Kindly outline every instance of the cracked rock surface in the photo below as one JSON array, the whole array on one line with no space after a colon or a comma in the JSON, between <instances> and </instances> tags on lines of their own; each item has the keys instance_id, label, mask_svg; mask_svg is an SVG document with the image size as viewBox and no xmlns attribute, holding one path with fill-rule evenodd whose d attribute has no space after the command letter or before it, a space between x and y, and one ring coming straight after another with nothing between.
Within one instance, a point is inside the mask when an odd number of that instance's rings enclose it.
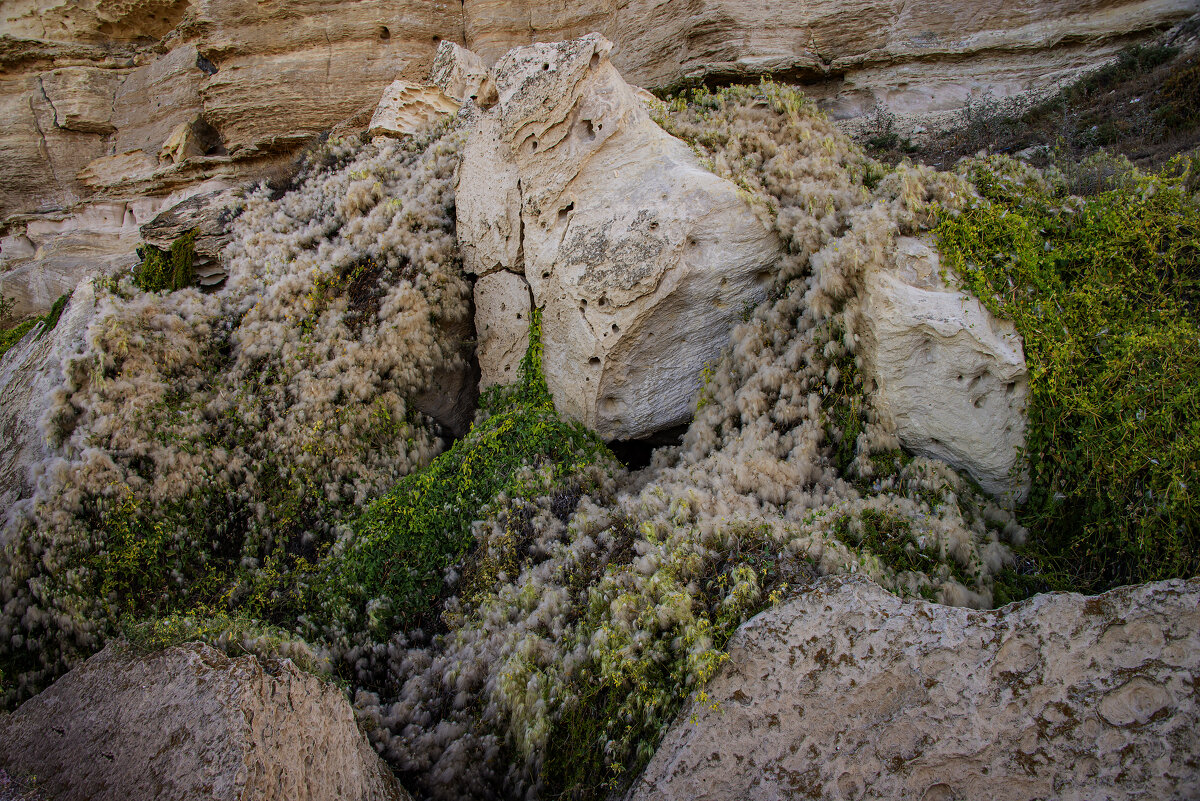
<instances>
[{"instance_id":1,"label":"cracked rock surface","mask_svg":"<svg viewBox=\"0 0 1200 801\"><path fill-rule=\"evenodd\" d=\"M861 577L824 578L798 597L759 615L742 626L730 643L730 658L706 688L708 700L685 707L629 796L630 801L805 798L838 799L1181 799L1200 796L1200 717L1196 689L1200 671L1200 580L1177 580L1120 588L1098 596L1052 593L987 612L900 599Z\"/></svg>"}]
</instances>

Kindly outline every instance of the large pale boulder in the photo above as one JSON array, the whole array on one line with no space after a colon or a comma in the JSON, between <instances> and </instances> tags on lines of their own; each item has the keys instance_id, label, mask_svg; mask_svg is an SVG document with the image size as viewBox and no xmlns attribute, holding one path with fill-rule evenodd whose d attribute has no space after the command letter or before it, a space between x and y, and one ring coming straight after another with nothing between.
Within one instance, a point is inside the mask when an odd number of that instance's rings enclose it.
<instances>
[{"instance_id":1,"label":"large pale boulder","mask_svg":"<svg viewBox=\"0 0 1200 801\"><path fill-rule=\"evenodd\" d=\"M62 384L64 377L63 369L69 359L83 351L86 330L94 315L95 291L89 280L75 288L55 327L47 332L42 324L33 329L0 358L0 455L0 516L0 547L4 546L5 519L16 501L32 496L33 486L30 468L51 455L41 420L50 405L52 392Z\"/></svg>"},{"instance_id":2,"label":"large pale boulder","mask_svg":"<svg viewBox=\"0 0 1200 801\"><path fill-rule=\"evenodd\" d=\"M523 274L543 315L544 369L558 411L591 427L607 439L635 439L684 422L690 417L703 366L718 355L743 309L762 300L781 246L732 184L708 172L684 143L666 134L651 119L636 90L624 81L608 59L612 44L596 34L568 42L513 49L493 69L499 101L489 110L476 109L458 186L459 231L468 268L480 274L503 269ZM511 199L519 197L520 221L513 221ZM520 332L528 326L514 317L509 323Z\"/></svg>"},{"instance_id":3,"label":"large pale boulder","mask_svg":"<svg viewBox=\"0 0 1200 801\"><path fill-rule=\"evenodd\" d=\"M803 796L814 799L987 799L994 801L1045 799L1183 799L1200 797L1200 707L1195 689L1200 678L1200 580L1163 582L1121 588L1096 597L1050 593L996 610L979 612L898 598L863 578L825 578L793 600L761 614L742 626L730 642L729 659L706 688L706 699L686 706L629 794L630 800L747 801Z\"/></svg>"},{"instance_id":4,"label":"large pale boulder","mask_svg":"<svg viewBox=\"0 0 1200 801\"><path fill-rule=\"evenodd\" d=\"M987 492L1011 504L1025 500L1030 483L1019 456L1024 443L1028 378L1021 339L1010 321L998 319L970 294L945 282L936 250L914 237L898 239L893 269L873 269L865 275L863 348L864 369L876 384L876 407L893 418L901 443L912 452L944 461L971 474Z\"/></svg>"},{"instance_id":5,"label":"large pale boulder","mask_svg":"<svg viewBox=\"0 0 1200 801\"><path fill-rule=\"evenodd\" d=\"M129 799L299 801L400 801L408 798L357 726L351 708L339 689L297 669L290 661L260 660L252 656L231 659L209 646L192 644L142 656L111 645L0 722L0 766L15 776L34 774L42 790L61 801L125 801Z\"/></svg>"}]
</instances>

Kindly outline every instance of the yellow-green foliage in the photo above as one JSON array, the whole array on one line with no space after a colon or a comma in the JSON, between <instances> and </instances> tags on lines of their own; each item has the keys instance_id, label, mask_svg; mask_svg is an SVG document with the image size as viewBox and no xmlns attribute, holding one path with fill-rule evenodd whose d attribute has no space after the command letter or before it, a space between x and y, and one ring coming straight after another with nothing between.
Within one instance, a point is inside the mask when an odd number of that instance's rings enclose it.
<instances>
[{"instance_id":1,"label":"yellow-green foliage","mask_svg":"<svg viewBox=\"0 0 1200 801\"><path fill-rule=\"evenodd\" d=\"M1013 320L1024 338L1031 392L1027 449L1033 476L1033 494L1023 516L1035 543L1068 578L1066 588L1095 592L1122 583L1192 575L1200 571L1200 502L1196 481L1200 460L1200 201L1186 189L1186 168L1172 169L1160 176L1132 173L1128 186L1084 199L1069 197L1033 170L1001 157L969 164L964 170L984 197L978 204L945 219L936 231L945 261L995 313Z\"/></svg>"}]
</instances>

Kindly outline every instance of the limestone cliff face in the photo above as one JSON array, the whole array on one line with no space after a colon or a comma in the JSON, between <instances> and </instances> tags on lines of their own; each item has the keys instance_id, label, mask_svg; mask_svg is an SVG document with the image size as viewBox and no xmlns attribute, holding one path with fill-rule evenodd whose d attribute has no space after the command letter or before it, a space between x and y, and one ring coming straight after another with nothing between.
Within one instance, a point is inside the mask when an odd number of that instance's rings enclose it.
<instances>
[{"instance_id":1,"label":"limestone cliff face","mask_svg":"<svg viewBox=\"0 0 1200 801\"><path fill-rule=\"evenodd\" d=\"M0 291L17 298L19 314L41 310L78 280L80 260L111 268L126 263L142 224L193 195L227 188L260 176L317 134L351 118L363 129L382 92L395 80L424 81L440 40L465 44L490 63L515 45L567 39L595 30L614 42L613 63L631 82L657 88L692 79L753 79L764 73L806 82L836 117L854 117L883 102L900 114L956 109L970 95L989 90L999 95L1042 88L1106 59L1120 46L1183 18L1194 10L1194 0L980 0L952 7L935 0L816 0L782 3L763 0L614 0L568 3L558 0L368 0L348 4L329 0L10 0L0 10L0 191Z\"/></svg>"}]
</instances>

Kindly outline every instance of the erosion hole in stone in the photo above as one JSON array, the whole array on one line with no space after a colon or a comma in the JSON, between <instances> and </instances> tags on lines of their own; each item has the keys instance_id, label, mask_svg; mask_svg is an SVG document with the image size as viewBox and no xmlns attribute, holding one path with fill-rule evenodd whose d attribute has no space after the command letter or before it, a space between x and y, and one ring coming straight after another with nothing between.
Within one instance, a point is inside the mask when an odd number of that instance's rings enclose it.
<instances>
[{"instance_id":1,"label":"erosion hole in stone","mask_svg":"<svg viewBox=\"0 0 1200 801\"><path fill-rule=\"evenodd\" d=\"M549 271L544 271L542 274L542 278L545 279L549 279L551 274Z\"/></svg>"},{"instance_id":2,"label":"erosion hole in stone","mask_svg":"<svg viewBox=\"0 0 1200 801\"><path fill-rule=\"evenodd\" d=\"M389 39L391 35L388 27L383 25L379 25L377 29L377 34L379 39L384 40Z\"/></svg>"},{"instance_id":3,"label":"erosion hole in stone","mask_svg":"<svg viewBox=\"0 0 1200 801\"><path fill-rule=\"evenodd\" d=\"M558 213L558 217L560 221L565 220L569 213L574 210L574 203L572 202L566 206L561 209Z\"/></svg>"},{"instance_id":4,"label":"erosion hole in stone","mask_svg":"<svg viewBox=\"0 0 1200 801\"><path fill-rule=\"evenodd\" d=\"M771 270L763 269L765 270L759 270L755 275L755 282L760 285L769 284L773 278L773 274Z\"/></svg>"},{"instance_id":5,"label":"erosion hole in stone","mask_svg":"<svg viewBox=\"0 0 1200 801\"><path fill-rule=\"evenodd\" d=\"M964 375L960 374L958 374L956 378L957 383L958 382L962 382L964 379Z\"/></svg>"},{"instance_id":6,"label":"erosion hole in stone","mask_svg":"<svg viewBox=\"0 0 1200 801\"><path fill-rule=\"evenodd\" d=\"M599 301L599 305L602 307L607 305L607 299L606 297L602 297Z\"/></svg>"},{"instance_id":7,"label":"erosion hole in stone","mask_svg":"<svg viewBox=\"0 0 1200 801\"><path fill-rule=\"evenodd\" d=\"M596 136L596 129L591 120L582 120L583 130L583 134L586 139L590 140L594 140Z\"/></svg>"},{"instance_id":8,"label":"erosion hole in stone","mask_svg":"<svg viewBox=\"0 0 1200 801\"><path fill-rule=\"evenodd\" d=\"M590 59L589 64L589 69L595 69L599 66L600 62L600 58L599 54L593 53Z\"/></svg>"},{"instance_id":9,"label":"erosion hole in stone","mask_svg":"<svg viewBox=\"0 0 1200 801\"><path fill-rule=\"evenodd\" d=\"M1016 382L1008 382L1005 387L1005 396L1011 396L1015 392L1016 386Z\"/></svg>"},{"instance_id":10,"label":"erosion hole in stone","mask_svg":"<svg viewBox=\"0 0 1200 801\"><path fill-rule=\"evenodd\" d=\"M649 230L654 231L658 229L660 224L656 221L652 221L649 225Z\"/></svg>"},{"instance_id":11,"label":"erosion hole in stone","mask_svg":"<svg viewBox=\"0 0 1200 801\"><path fill-rule=\"evenodd\" d=\"M543 63L542 67L543 71L547 71L550 69L550 65L547 63Z\"/></svg>"},{"instance_id":12,"label":"erosion hole in stone","mask_svg":"<svg viewBox=\"0 0 1200 801\"><path fill-rule=\"evenodd\" d=\"M536 151L538 146L538 142L535 140L531 140L531 145L530 150L532 151Z\"/></svg>"},{"instance_id":13,"label":"erosion hole in stone","mask_svg":"<svg viewBox=\"0 0 1200 801\"><path fill-rule=\"evenodd\" d=\"M655 450L660 447L680 446L689 424L684 424L654 433L644 438L632 440L615 440L607 443L614 456L630 470L639 470L649 465Z\"/></svg>"},{"instance_id":14,"label":"erosion hole in stone","mask_svg":"<svg viewBox=\"0 0 1200 801\"><path fill-rule=\"evenodd\" d=\"M523 319L523 317L522 313L518 312L516 316L517 319L519 320Z\"/></svg>"},{"instance_id":15,"label":"erosion hole in stone","mask_svg":"<svg viewBox=\"0 0 1200 801\"><path fill-rule=\"evenodd\" d=\"M978 409L982 408L985 402L986 396L978 396L973 402L974 408Z\"/></svg>"},{"instance_id":16,"label":"erosion hole in stone","mask_svg":"<svg viewBox=\"0 0 1200 801\"><path fill-rule=\"evenodd\" d=\"M586 299L581 299L580 302L580 308L582 309L586 308L588 304Z\"/></svg>"},{"instance_id":17,"label":"erosion hole in stone","mask_svg":"<svg viewBox=\"0 0 1200 801\"><path fill-rule=\"evenodd\" d=\"M618 325L614 323L614 324L611 325L611 331L614 333L618 333L620 330Z\"/></svg>"},{"instance_id":18,"label":"erosion hole in stone","mask_svg":"<svg viewBox=\"0 0 1200 801\"><path fill-rule=\"evenodd\" d=\"M974 391L979 385L982 382L983 374L974 377L968 386L968 391Z\"/></svg>"},{"instance_id":19,"label":"erosion hole in stone","mask_svg":"<svg viewBox=\"0 0 1200 801\"><path fill-rule=\"evenodd\" d=\"M601 361L599 357L591 357L588 362L589 365L594 367L600 365Z\"/></svg>"}]
</instances>

